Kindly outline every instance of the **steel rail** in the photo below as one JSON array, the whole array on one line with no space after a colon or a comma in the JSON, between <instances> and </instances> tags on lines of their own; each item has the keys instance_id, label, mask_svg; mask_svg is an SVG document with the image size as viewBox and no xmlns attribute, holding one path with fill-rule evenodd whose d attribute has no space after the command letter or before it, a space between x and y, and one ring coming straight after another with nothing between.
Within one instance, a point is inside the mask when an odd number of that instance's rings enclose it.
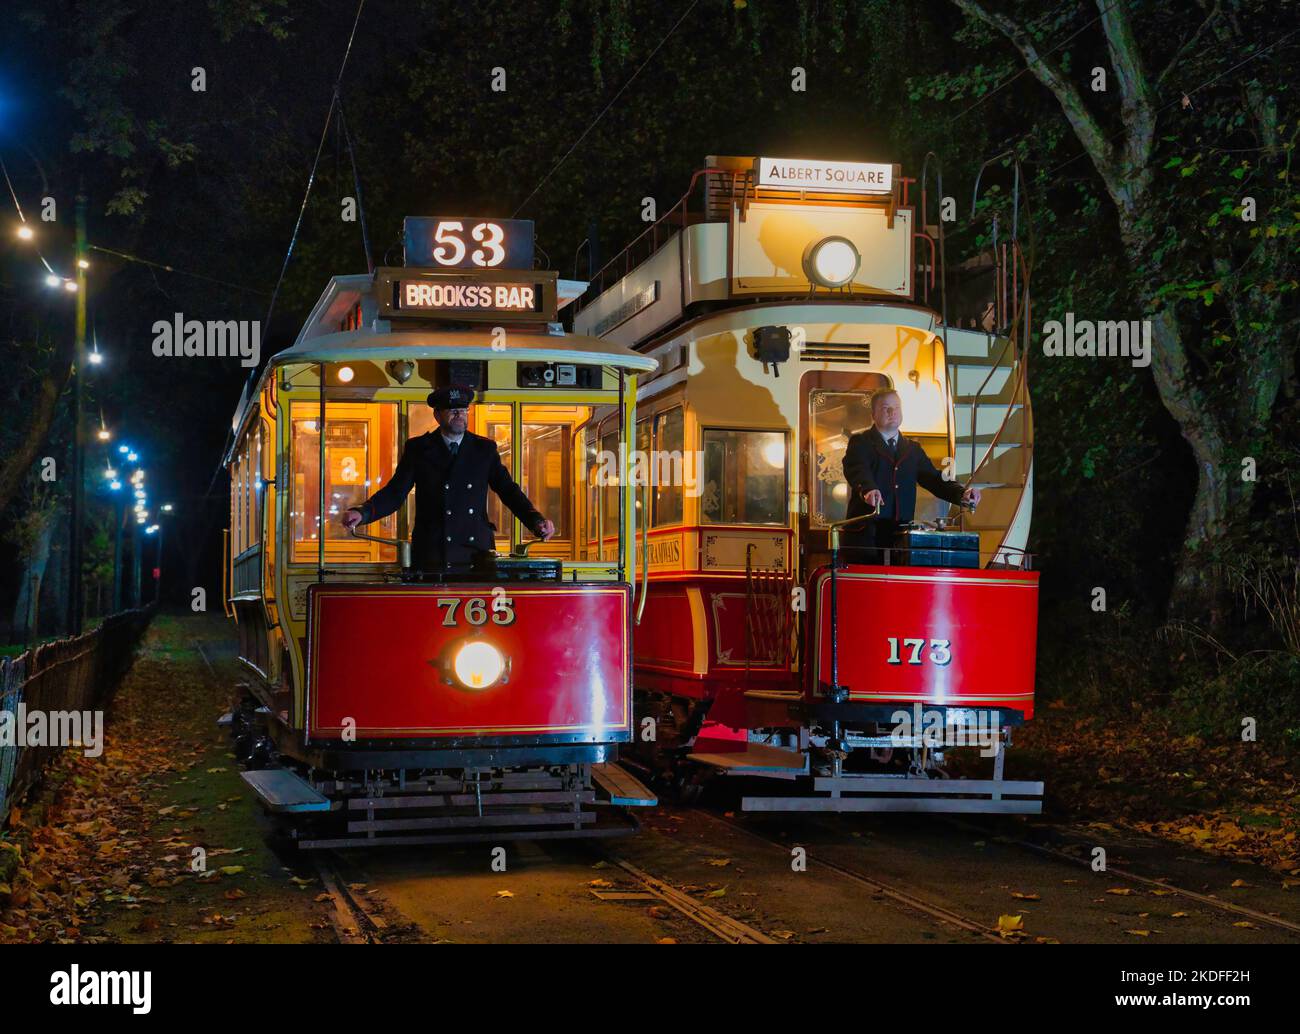
<instances>
[{"instance_id":1,"label":"steel rail","mask_svg":"<svg viewBox=\"0 0 1300 1034\"><path fill-rule=\"evenodd\" d=\"M941 922L978 935L986 940L1000 944L1014 943L998 934L986 924L971 919L941 905L936 904L911 892L881 881L851 868L815 855L805 847L808 861L821 866L844 878L867 887L876 893L911 910L923 913ZM788 854L791 846L758 833L734 821L702 809L697 813Z\"/></svg>"},{"instance_id":2,"label":"steel rail","mask_svg":"<svg viewBox=\"0 0 1300 1034\"><path fill-rule=\"evenodd\" d=\"M1149 887L1163 890L1213 908L1245 916L1256 921L1295 933L1300 934L1300 924L1241 905L1234 904L1215 897L1180 887L1166 881L1152 878L1108 865L1099 875L1117 878ZM1002 836L992 831L951 818L945 818L949 824L967 831L979 833L995 840L1092 870L1090 861L1051 847L1026 840Z\"/></svg>"}]
</instances>

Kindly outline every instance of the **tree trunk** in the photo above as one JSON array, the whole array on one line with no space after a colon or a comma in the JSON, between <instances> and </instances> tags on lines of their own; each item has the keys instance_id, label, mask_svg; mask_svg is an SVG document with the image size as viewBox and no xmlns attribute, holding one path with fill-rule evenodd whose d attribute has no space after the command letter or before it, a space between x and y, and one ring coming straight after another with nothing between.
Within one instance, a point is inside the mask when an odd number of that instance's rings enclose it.
<instances>
[{"instance_id":1,"label":"tree trunk","mask_svg":"<svg viewBox=\"0 0 1300 1034\"><path fill-rule=\"evenodd\" d=\"M0 514L6 509L35 461L56 414L58 403L71 375L74 341L71 334L64 334L60 343L51 356L49 368L38 387L32 413L27 424L27 433L14 450L0 462Z\"/></svg>"},{"instance_id":2,"label":"tree trunk","mask_svg":"<svg viewBox=\"0 0 1300 1034\"><path fill-rule=\"evenodd\" d=\"M30 551L24 559L24 567L13 617L12 641L16 643L31 643L37 635L40 597L50 554L55 523L52 511L45 518L33 539Z\"/></svg>"}]
</instances>

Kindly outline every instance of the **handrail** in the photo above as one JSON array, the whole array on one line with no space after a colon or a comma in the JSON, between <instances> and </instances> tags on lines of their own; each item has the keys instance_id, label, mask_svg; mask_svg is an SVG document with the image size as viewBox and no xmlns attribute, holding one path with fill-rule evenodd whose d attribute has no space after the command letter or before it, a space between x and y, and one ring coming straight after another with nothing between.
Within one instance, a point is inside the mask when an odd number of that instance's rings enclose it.
<instances>
[{"instance_id":1,"label":"handrail","mask_svg":"<svg viewBox=\"0 0 1300 1034\"><path fill-rule=\"evenodd\" d=\"M972 467L967 486L974 482L975 476L990 459L1006 427L1017 399L1022 396L1027 379L1028 347L1022 347L1013 363L1018 363L1019 368L1012 392L1012 401L1008 405L998 429L979 463L975 464L976 413L979 397L994 371L999 368L1002 356L1008 348L1014 345L1020 322L1021 295L1016 296L1016 312L1010 333L996 364L992 367L971 401L971 449ZM1023 293L1026 318L1028 313L1029 272L1026 266ZM1013 257L1019 255L1023 262L1023 256L1017 243L1013 249Z\"/></svg>"},{"instance_id":2,"label":"handrail","mask_svg":"<svg viewBox=\"0 0 1300 1034\"><path fill-rule=\"evenodd\" d=\"M229 589L231 574L231 543L230 529L226 527L223 531L222 597L223 611L228 619L234 616L234 612L229 602Z\"/></svg>"},{"instance_id":3,"label":"handrail","mask_svg":"<svg viewBox=\"0 0 1300 1034\"><path fill-rule=\"evenodd\" d=\"M652 235L652 253L658 246L657 232L661 223L672 219L679 208L684 216L688 210L687 204L700 178L710 175L726 175L731 177L731 194L734 198L736 178L747 178L753 174L750 169L726 169L711 166L698 170L693 174L685 194L662 216L621 250L617 255L598 270L591 279L583 298L590 294L592 301L605 291L605 273L622 262L624 268L621 276L626 276L630 271L630 255L648 235ZM581 298L576 303L575 314L590 304Z\"/></svg>"},{"instance_id":4,"label":"handrail","mask_svg":"<svg viewBox=\"0 0 1300 1034\"><path fill-rule=\"evenodd\" d=\"M641 622L648 594L649 572L649 511L650 507L649 486L643 486L645 495L642 507L642 586L636 609L635 622L638 626Z\"/></svg>"}]
</instances>

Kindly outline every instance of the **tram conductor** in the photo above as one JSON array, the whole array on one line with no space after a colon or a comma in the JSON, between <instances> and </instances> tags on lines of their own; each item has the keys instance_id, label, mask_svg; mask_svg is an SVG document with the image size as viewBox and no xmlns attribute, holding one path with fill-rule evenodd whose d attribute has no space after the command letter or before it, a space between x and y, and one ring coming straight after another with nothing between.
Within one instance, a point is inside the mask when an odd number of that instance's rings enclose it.
<instances>
[{"instance_id":1,"label":"tram conductor","mask_svg":"<svg viewBox=\"0 0 1300 1034\"><path fill-rule=\"evenodd\" d=\"M458 386L438 388L427 397L438 426L436 430L408 440L392 480L359 506L345 511L340 521L349 530L395 513L414 486L416 493L416 518L411 540L413 568L429 572L462 571L490 566L494 556L496 528L487 517L487 490L492 489L528 530L544 541L555 534L555 525L535 508L501 461L495 441L468 431L469 408L474 402L474 389Z\"/></svg>"},{"instance_id":2,"label":"tram conductor","mask_svg":"<svg viewBox=\"0 0 1300 1034\"><path fill-rule=\"evenodd\" d=\"M880 389L871 395L872 428L851 435L842 461L845 478L851 490L846 517L852 518L879 508L880 517L851 527L852 533L844 537L851 546L891 548L899 526L911 521L915 515L916 493L918 483L939 498L954 504L977 505L980 499L980 491L973 487L964 489L958 481L945 481L919 443L901 434L902 410L901 397L892 389Z\"/></svg>"}]
</instances>

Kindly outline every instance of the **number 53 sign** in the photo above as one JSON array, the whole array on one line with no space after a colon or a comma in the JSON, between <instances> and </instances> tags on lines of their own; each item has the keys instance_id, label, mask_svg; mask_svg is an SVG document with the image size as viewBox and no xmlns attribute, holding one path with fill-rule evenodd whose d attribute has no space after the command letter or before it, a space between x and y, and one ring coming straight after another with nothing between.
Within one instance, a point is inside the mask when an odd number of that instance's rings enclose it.
<instances>
[{"instance_id":1,"label":"number 53 sign","mask_svg":"<svg viewBox=\"0 0 1300 1034\"><path fill-rule=\"evenodd\" d=\"M407 217L404 221L404 264L409 267L532 270L534 255L534 224L532 220L495 219L476 217Z\"/></svg>"}]
</instances>

